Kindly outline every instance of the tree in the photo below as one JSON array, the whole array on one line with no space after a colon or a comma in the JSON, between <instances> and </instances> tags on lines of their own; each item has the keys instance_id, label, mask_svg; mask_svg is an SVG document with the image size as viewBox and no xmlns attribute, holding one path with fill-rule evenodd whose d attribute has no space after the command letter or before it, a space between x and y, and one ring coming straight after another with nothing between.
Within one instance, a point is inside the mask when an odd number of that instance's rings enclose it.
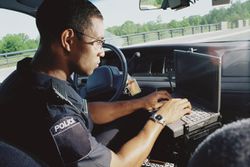
<instances>
[{"instance_id":1,"label":"tree","mask_svg":"<svg viewBox=\"0 0 250 167\"><path fill-rule=\"evenodd\" d=\"M120 27L121 29L122 35L131 34L138 33L136 24L132 21L127 21Z\"/></svg>"},{"instance_id":2,"label":"tree","mask_svg":"<svg viewBox=\"0 0 250 167\"><path fill-rule=\"evenodd\" d=\"M202 21L202 17L198 15L194 15L196 16L191 16L188 18L189 22L190 25L193 26L201 25Z\"/></svg>"},{"instance_id":3,"label":"tree","mask_svg":"<svg viewBox=\"0 0 250 167\"><path fill-rule=\"evenodd\" d=\"M4 53L18 51L29 49L32 49L37 48L38 44L38 39L35 40L29 39L28 35L27 35L23 33L18 33L20 34L8 34L1 39L3 40L0 40L0 53Z\"/></svg>"},{"instance_id":4,"label":"tree","mask_svg":"<svg viewBox=\"0 0 250 167\"><path fill-rule=\"evenodd\" d=\"M180 22L179 27L186 27L190 26L189 19L184 17L182 21Z\"/></svg>"},{"instance_id":5,"label":"tree","mask_svg":"<svg viewBox=\"0 0 250 167\"><path fill-rule=\"evenodd\" d=\"M168 22L168 27L171 28L178 28L179 26L179 22L175 20L172 20L169 24Z\"/></svg>"}]
</instances>

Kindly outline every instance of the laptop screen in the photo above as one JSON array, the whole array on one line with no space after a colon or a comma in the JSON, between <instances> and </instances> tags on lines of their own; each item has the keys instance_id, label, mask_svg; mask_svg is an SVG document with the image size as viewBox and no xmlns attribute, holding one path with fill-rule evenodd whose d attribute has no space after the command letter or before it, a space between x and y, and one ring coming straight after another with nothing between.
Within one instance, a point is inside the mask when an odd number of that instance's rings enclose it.
<instances>
[{"instance_id":1,"label":"laptop screen","mask_svg":"<svg viewBox=\"0 0 250 167\"><path fill-rule=\"evenodd\" d=\"M195 102L200 105L201 105L214 112L219 112L220 106L220 102L221 68L221 58L219 57L213 56L206 54L191 52L190 51L174 50L175 62L176 92L188 98L191 102Z\"/></svg>"}]
</instances>

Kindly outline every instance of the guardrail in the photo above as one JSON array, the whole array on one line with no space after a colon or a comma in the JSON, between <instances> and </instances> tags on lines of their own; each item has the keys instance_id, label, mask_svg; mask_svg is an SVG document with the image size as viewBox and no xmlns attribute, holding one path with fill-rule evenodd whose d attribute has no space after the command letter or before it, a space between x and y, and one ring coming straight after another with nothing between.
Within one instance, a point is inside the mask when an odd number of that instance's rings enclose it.
<instances>
[{"instance_id":1,"label":"guardrail","mask_svg":"<svg viewBox=\"0 0 250 167\"><path fill-rule=\"evenodd\" d=\"M13 52L5 53L0 54L0 68L13 66L14 64L15 66L16 62L24 58L25 57L33 57L34 53L35 53L36 49L31 49L27 50Z\"/></svg>"},{"instance_id":2,"label":"guardrail","mask_svg":"<svg viewBox=\"0 0 250 167\"><path fill-rule=\"evenodd\" d=\"M151 41L164 39L168 38L172 38L182 36L195 34L207 32L216 31L221 30L221 23L216 23L218 24L214 24L202 25L198 26L186 27L171 29L165 29L154 31L133 34L115 37L107 38L105 39L108 43L112 43L117 45L118 46L126 46L141 43L145 43Z\"/></svg>"}]
</instances>

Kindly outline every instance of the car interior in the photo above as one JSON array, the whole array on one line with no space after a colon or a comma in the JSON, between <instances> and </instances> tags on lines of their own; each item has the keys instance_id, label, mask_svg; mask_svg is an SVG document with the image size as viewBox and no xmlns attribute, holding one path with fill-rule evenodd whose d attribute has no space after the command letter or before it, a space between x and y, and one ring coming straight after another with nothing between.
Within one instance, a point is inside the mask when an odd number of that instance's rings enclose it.
<instances>
[{"instance_id":1,"label":"car interior","mask_svg":"<svg viewBox=\"0 0 250 167\"><path fill-rule=\"evenodd\" d=\"M172 166L184 167L197 146L210 134L225 124L244 118L250 117L250 40L244 41L220 41L196 43L170 44L159 44L137 45L122 47L117 47L111 44L104 44L105 52L105 56L101 60L100 67L90 76L83 76L75 73L72 77L75 88L79 95L89 101L109 101L126 100L144 96L155 91L166 90L171 94L176 91L176 66L175 51L178 50L185 52L189 55L194 52L201 55L205 54L219 57L221 61L220 82L220 98L219 111L220 115L216 121L206 125L196 130L191 131L184 127L183 135L175 137L170 129L166 127L157 140L148 158L150 162L160 162L172 164ZM100 138L100 142L102 142L113 150L118 150L120 146L134 136L141 129L150 115L146 111L142 110L126 117L104 125L96 125L93 133ZM9 9L35 16L36 8L41 4L42 0L0 0L0 8ZM126 83L128 76L135 78L141 90L141 92L133 96L127 91ZM155 8L165 8L180 9L188 6L186 1L178 5L170 4L175 2L171 0L169 5L163 3ZM0 149L0 157L9 156ZM205 91L207 87L205 83L200 89ZM141 10L148 10L146 6L141 6ZM102 139L102 136L107 136L108 133L109 138ZM44 163L40 166L46 166ZM8 163L9 159L4 163Z\"/></svg>"}]
</instances>

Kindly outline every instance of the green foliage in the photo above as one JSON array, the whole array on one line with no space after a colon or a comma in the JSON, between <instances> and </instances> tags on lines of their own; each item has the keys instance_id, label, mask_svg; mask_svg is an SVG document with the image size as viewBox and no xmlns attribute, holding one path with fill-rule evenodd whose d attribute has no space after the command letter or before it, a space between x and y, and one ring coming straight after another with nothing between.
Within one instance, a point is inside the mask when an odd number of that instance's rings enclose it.
<instances>
[{"instance_id":1,"label":"green foliage","mask_svg":"<svg viewBox=\"0 0 250 167\"><path fill-rule=\"evenodd\" d=\"M190 26L194 26L198 25L207 24L204 22L202 22L202 17L198 15L194 16L190 16L188 19L188 23L189 21Z\"/></svg>"},{"instance_id":2,"label":"green foliage","mask_svg":"<svg viewBox=\"0 0 250 167\"><path fill-rule=\"evenodd\" d=\"M38 44L38 40L30 39L29 38L26 34L22 33L18 33L20 34L8 34L1 39L0 42L0 53L4 53L18 51L24 50L37 48Z\"/></svg>"},{"instance_id":3,"label":"green foliage","mask_svg":"<svg viewBox=\"0 0 250 167\"><path fill-rule=\"evenodd\" d=\"M179 24L179 22L175 20L172 20L170 23L169 21L168 28L173 29L171 28L176 28L180 27Z\"/></svg>"},{"instance_id":4,"label":"green foliage","mask_svg":"<svg viewBox=\"0 0 250 167\"><path fill-rule=\"evenodd\" d=\"M231 23L236 23L237 19L238 20L250 19L250 0L248 0L242 3L239 1L231 5L231 7L226 9L225 8L219 9L214 9L209 12L209 14L202 16L198 16L196 15L185 18L184 17L182 21L179 21L173 20L168 23L162 23L161 19L158 15L156 21L151 21L141 25L142 24L135 24L135 23L131 21L127 21L123 24L120 26L114 26L106 29L108 31L118 36L145 32L152 31L170 28L168 29L176 28L201 25L218 23L223 21L227 21ZM150 2L150 0L147 1Z\"/></svg>"}]
</instances>

